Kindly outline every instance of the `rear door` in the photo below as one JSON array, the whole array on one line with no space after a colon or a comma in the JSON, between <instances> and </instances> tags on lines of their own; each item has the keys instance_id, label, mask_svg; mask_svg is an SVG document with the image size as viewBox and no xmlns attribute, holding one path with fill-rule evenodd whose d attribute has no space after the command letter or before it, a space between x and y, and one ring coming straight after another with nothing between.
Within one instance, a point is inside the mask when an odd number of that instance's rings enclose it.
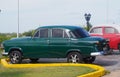
<instances>
[{"instance_id":1,"label":"rear door","mask_svg":"<svg viewBox=\"0 0 120 77\"><path fill-rule=\"evenodd\" d=\"M116 35L118 32L115 28L111 27L104 27L104 38L109 38L107 39L116 38Z\"/></svg>"},{"instance_id":2,"label":"rear door","mask_svg":"<svg viewBox=\"0 0 120 77\"><path fill-rule=\"evenodd\" d=\"M105 38L111 41L109 42L110 48L117 49L118 47L120 36L119 38L118 32L115 28L111 27L105 27L104 30L104 38Z\"/></svg>"},{"instance_id":3,"label":"rear door","mask_svg":"<svg viewBox=\"0 0 120 77\"><path fill-rule=\"evenodd\" d=\"M34 58L36 58L47 57L48 47L49 34L48 36L49 32L49 29L40 29L38 30L37 30L34 36L28 43L29 44L27 48L26 46L27 50L26 48L27 51L26 52L27 56Z\"/></svg>"}]
</instances>

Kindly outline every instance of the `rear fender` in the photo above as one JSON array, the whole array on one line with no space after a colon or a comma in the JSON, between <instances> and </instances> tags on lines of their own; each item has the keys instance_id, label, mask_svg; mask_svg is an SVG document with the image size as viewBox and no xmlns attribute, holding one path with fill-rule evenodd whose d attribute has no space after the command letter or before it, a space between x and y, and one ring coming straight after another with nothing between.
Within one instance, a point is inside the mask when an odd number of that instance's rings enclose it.
<instances>
[{"instance_id":1,"label":"rear fender","mask_svg":"<svg viewBox=\"0 0 120 77\"><path fill-rule=\"evenodd\" d=\"M9 47L8 53L9 51L8 56L13 50L17 50L21 52L23 56L22 49L19 47L11 47L10 49Z\"/></svg>"},{"instance_id":2,"label":"rear fender","mask_svg":"<svg viewBox=\"0 0 120 77\"><path fill-rule=\"evenodd\" d=\"M77 52L81 54L81 51L78 49L71 49L67 51L66 56L66 58L68 54L72 52Z\"/></svg>"}]
</instances>

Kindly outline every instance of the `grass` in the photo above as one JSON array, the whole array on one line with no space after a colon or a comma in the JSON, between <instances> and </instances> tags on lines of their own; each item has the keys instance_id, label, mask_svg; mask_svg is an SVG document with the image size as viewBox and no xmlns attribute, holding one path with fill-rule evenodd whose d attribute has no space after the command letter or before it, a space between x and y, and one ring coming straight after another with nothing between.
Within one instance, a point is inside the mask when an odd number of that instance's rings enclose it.
<instances>
[{"instance_id":1,"label":"grass","mask_svg":"<svg viewBox=\"0 0 120 77\"><path fill-rule=\"evenodd\" d=\"M66 66L52 67L45 67L31 68L18 68L20 69L16 68L6 68L1 65L0 66L0 77L76 77L80 75L95 71L96 70L86 67L82 67L78 66L80 67L76 66Z\"/></svg>"}]
</instances>

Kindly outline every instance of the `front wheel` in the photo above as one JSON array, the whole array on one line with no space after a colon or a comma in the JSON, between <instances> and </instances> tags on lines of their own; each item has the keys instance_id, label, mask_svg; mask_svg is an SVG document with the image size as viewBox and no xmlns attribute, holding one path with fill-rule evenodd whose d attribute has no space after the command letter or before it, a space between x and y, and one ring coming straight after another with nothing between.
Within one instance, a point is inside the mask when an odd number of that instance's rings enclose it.
<instances>
[{"instance_id":1,"label":"front wheel","mask_svg":"<svg viewBox=\"0 0 120 77\"><path fill-rule=\"evenodd\" d=\"M82 63L83 59L82 61L82 55L80 53L76 52L72 52L68 54L67 58L67 62L72 63Z\"/></svg>"},{"instance_id":2,"label":"front wheel","mask_svg":"<svg viewBox=\"0 0 120 77\"><path fill-rule=\"evenodd\" d=\"M10 62L13 64L21 63L22 59L22 55L19 51L15 50L16 51L13 51L9 54Z\"/></svg>"}]
</instances>

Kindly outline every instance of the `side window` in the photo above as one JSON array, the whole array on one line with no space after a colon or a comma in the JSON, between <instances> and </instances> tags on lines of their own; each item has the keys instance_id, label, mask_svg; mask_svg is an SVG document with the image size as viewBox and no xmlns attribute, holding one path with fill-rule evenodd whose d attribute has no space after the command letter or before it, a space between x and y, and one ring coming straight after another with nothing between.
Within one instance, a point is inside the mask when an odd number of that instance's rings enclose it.
<instances>
[{"instance_id":1,"label":"side window","mask_svg":"<svg viewBox=\"0 0 120 77\"><path fill-rule=\"evenodd\" d=\"M89 32L92 33L102 33L102 28L98 27L100 28L94 28Z\"/></svg>"},{"instance_id":2,"label":"side window","mask_svg":"<svg viewBox=\"0 0 120 77\"><path fill-rule=\"evenodd\" d=\"M111 27L106 27L105 29L105 33L117 33L119 32L115 29Z\"/></svg>"},{"instance_id":3,"label":"side window","mask_svg":"<svg viewBox=\"0 0 120 77\"><path fill-rule=\"evenodd\" d=\"M120 32L116 29L115 28L115 33L119 33Z\"/></svg>"},{"instance_id":4,"label":"side window","mask_svg":"<svg viewBox=\"0 0 120 77\"><path fill-rule=\"evenodd\" d=\"M114 33L114 28L106 27L105 29L105 33Z\"/></svg>"},{"instance_id":5,"label":"side window","mask_svg":"<svg viewBox=\"0 0 120 77\"><path fill-rule=\"evenodd\" d=\"M63 30L61 29L52 29L52 37L55 38L63 38Z\"/></svg>"},{"instance_id":6,"label":"side window","mask_svg":"<svg viewBox=\"0 0 120 77\"><path fill-rule=\"evenodd\" d=\"M40 29L39 31L38 29L34 35L34 37L44 38L48 38L48 29Z\"/></svg>"},{"instance_id":7,"label":"side window","mask_svg":"<svg viewBox=\"0 0 120 77\"><path fill-rule=\"evenodd\" d=\"M40 32L40 38L48 38L48 29L41 29Z\"/></svg>"},{"instance_id":8,"label":"side window","mask_svg":"<svg viewBox=\"0 0 120 77\"><path fill-rule=\"evenodd\" d=\"M39 30L37 30L34 35L34 37L39 37Z\"/></svg>"}]
</instances>

